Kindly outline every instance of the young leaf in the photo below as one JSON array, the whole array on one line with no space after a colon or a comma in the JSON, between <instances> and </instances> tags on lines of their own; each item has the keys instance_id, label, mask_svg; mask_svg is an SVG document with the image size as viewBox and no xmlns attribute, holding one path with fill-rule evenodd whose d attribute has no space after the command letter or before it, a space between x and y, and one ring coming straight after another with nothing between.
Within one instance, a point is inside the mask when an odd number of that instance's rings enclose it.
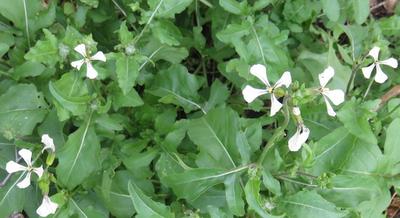
<instances>
[{"instance_id":1,"label":"young leaf","mask_svg":"<svg viewBox=\"0 0 400 218\"><path fill-rule=\"evenodd\" d=\"M60 56L59 55L58 40L55 35L52 34L49 30L45 29L43 29L43 31L45 35L45 39L37 42L35 46L31 48L27 54L25 55L25 59L38 62L51 66L53 66L61 60Z\"/></svg>"},{"instance_id":2,"label":"young leaf","mask_svg":"<svg viewBox=\"0 0 400 218\"><path fill-rule=\"evenodd\" d=\"M98 158L100 150L100 146L99 141L93 127L91 127L92 115L90 115L88 121L84 124L76 131L69 136L67 141L61 150L57 153L57 157L59 161L59 163L56 169L57 179L58 177L59 182L71 190L81 183L93 173L94 171L98 169L99 164L99 160Z\"/></svg>"},{"instance_id":3,"label":"young leaf","mask_svg":"<svg viewBox=\"0 0 400 218\"><path fill-rule=\"evenodd\" d=\"M154 201L149 197L145 195L139 187L132 181L131 180L128 184L128 189L130 196L132 202L136 210L138 215L135 217L142 218L174 218L175 216L170 210L168 207L161 203Z\"/></svg>"}]
</instances>

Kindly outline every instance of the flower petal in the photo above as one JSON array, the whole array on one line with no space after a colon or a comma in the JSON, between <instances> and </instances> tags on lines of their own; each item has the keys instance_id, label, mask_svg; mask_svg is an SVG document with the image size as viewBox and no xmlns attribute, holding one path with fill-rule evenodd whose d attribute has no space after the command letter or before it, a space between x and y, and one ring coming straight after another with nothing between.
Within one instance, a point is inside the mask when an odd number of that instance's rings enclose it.
<instances>
[{"instance_id":1,"label":"flower petal","mask_svg":"<svg viewBox=\"0 0 400 218\"><path fill-rule=\"evenodd\" d=\"M47 149L51 149L53 153L54 151L55 153L55 146L52 138L47 134L43 134L41 138L41 142L45 145L43 149L43 151Z\"/></svg>"},{"instance_id":2,"label":"flower petal","mask_svg":"<svg viewBox=\"0 0 400 218\"><path fill-rule=\"evenodd\" d=\"M6 167L6 171L11 174L12 173L14 173L20 171L26 171L27 169L28 168L24 166L17 163L13 161L9 161L8 163L7 161Z\"/></svg>"},{"instance_id":3,"label":"flower petal","mask_svg":"<svg viewBox=\"0 0 400 218\"><path fill-rule=\"evenodd\" d=\"M388 78L388 77L382 70L379 64L377 64L376 67L376 74L374 79L377 83L381 83L381 84L385 82Z\"/></svg>"},{"instance_id":4,"label":"flower petal","mask_svg":"<svg viewBox=\"0 0 400 218\"><path fill-rule=\"evenodd\" d=\"M279 102L277 98L276 98L274 94L271 94L271 107L270 116L274 116L282 107L283 106L282 103Z\"/></svg>"},{"instance_id":5,"label":"flower petal","mask_svg":"<svg viewBox=\"0 0 400 218\"><path fill-rule=\"evenodd\" d=\"M335 89L337 90L332 90L324 91L323 94L324 95L329 98L329 99L334 105L338 105L344 102L344 95L345 95L343 91L339 89Z\"/></svg>"},{"instance_id":6,"label":"flower petal","mask_svg":"<svg viewBox=\"0 0 400 218\"><path fill-rule=\"evenodd\" d=\"M301 112L299 107L293 107L292 110L293 114L297 116L300 116Z\"/></svg>"},{"instance_id":7,"label":"flower petal","mask_svg":"<svg viewBox=\"0 0 400 218\"><path fill-rule=\"evenodd\" d=\"M275 83L274 87L277 88L282 86L286 86L288 88L292 82L291 75L289 71L285 71L287 72L284 72L280 79Z\"/></svg>"},{"instance_id":8,"label":"flower petal","mask_svg":"<svg viewBox=\"0 0 400 218\"><path fill-rule=\"evenodd\" d=\"M80 44L78 45L73 49L84 57L88 56L87 55L86 52L86 48L85 44Z\"/></svg>"},{"instance_id":9,"label":"flower petal","mask_svg":"<svg viewBox=\"0 0 400 218\"><path fill-rule=\"evenodd\" d=\"M290 151L298 151L307 140L309 136L310 132L310 130L306 127L303 125L299 126L298 127L296 133L290 138L288 142L288 146Z\"/></svg>"},{"instance_id":10,"label":"flower petal","mask_svg":"<svg viewBox=\"0 0 400 218\"><path fill-rule=\"evenodd\" d=\"M81 67L84 63L85 62L84 59L80 59L82 60L79 60L71 62L71 66L79 70L80 70Z\"/></svg>"},{"instance_id":11,"label":"flower petal","mask_svg":"<svg viewBox=\"0 0 400 218\"><path fill-rule=\"evenodd\" d=\"M398 61L394 58L390 58L379 62L379 64L381 64L389 66L393 68L397 68L398 66Z\"/></svg>"},{"instance_id":12,"label":"flower petal","mask_svg":"<svg viewBox=\"0 0 400 218\"><path fill-rule=\"evenodd\" d=\"M44 172L44 170L42 166L41 166L37 168L36 168L33 169L33 173L34 172L39 176L37 177L41 178Z\"/></svg>"},{"instance_id":13,"label":"flower petal","mask_svg":"<svg viewBox=\"0 0 400 218\"><path fill-rule=\"evenodd\" d=\"M324 94L323 96L326 104L328 114L331 116L336 116L336 114L331 105L327 97L326 98Z\"/></svg>"},{"instance_id":14,"label":"flower petal","mask_svg":"<svg viewBox=\"0 0 400 218\"><path fill-rule=\"evenodd\" d=\"M268 91L264 89L258 89L254 88L251 86L248 85L243 89L242 93L244 98L246 102L250 103L254 101L257 97L268 93Z\"/></svg>"},{"instance_id":15,"label":"flower petal","mask_svg":"<svg viewBox=\"0 0 400 218\"><path fill-rule=\"evenodd\" d=\"M42 202L38 209L36 211L37 214L42 217L46 217L51 214L55 214L56 211L59 205L51 201L51 200L46 194L43 198Z\"/></svg>"},{"instance_id":16,"label":"flower petal","mask_svg":"<svg viewBox=\"0 0 400 218\"><path fill-rule=\"evenodd\" d=\"M330 66L329 66L320 74L319 75L319 80L321 87L325 87L327 83L331 80L335 73L333 68Z\"/></svg>"},{"instance_id":17,"label":"flower petal","mask_svg":"<svg viewBox=\"0 0 400 218\"><path fill-rule=\"evenodd\" d=\"M18 154L22 157L29 167L30 166L32 165L31 160L32 156L32 152L30 150L26 149L22 149L20 150L19 150Z\"/></svg>"},{"instance_id":18,"label":"flower petal","mask_svg":"<svg viewBox=\"0 0 400 218\"><path fill-rule=\"evenodd\" d=\"M260 80L268 87L270 87L270 85L268 81L266 70L266 67L264 65L260 64L256 64L250 67L250 73L255 76Z\"/></svg>"},{"instance_id":19,"label":"flower petal","mask_svg":"<svg viewBox=\"0 0 400 218\"><path fill-rule=\"evenodd\" d=\"M367 67L363 67L362 70L362 72L365 78L368 79L369 79L373 70L375 66L374 62L372 65L371 63L371 65Z\"/></svg>"},{"instance_id":20,"label":"flower petal","mask_svg":"<svg viewBox=\"0 0 400 218\"><path fill-rule=\"evenodd\" d=\"M376 61L378 60L380 49L380 48L376 46L374 47L370 50L368 55L370 56Z\"/></svg>"},{"instance_id":21,"label":"flower petal","mask_svg":"<svg viewBox=\"0 0 400 218\"><path fill-rule=\"evenodd\" d=\"M30 182L31 172L27 172L27 174L23 180L17 184L18 187L22 189L27 188L30 184Z\"/></svg>"},{"instance_id":22,"label":"flower petal","mask_svg":"<svg viewBox=\"0 0 400 218\"><path fill-rule=\"evenodd\" d=\"M94 60L98 60L104 62L106 61L106 57L103 52L99 51L89 59Z\"/></svg>"},{"instance_id":23,"label":"flower petal","mask_svg":"<svg viewBox=\"0 0 400 218\"><path fill-rule=\"evenodd\" d=\"M98 73L94 68L90 62L88 62L87 65L87 69L86 76L90 79L95 79L98 75Z\"/></svg>"}]
</instances>

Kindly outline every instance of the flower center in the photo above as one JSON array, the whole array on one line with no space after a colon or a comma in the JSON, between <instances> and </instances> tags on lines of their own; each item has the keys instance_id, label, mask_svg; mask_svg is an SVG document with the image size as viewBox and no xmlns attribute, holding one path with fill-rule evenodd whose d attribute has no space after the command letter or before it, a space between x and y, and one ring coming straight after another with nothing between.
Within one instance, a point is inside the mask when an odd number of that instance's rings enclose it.
<instances>
[{"instance_id":1,"label":"flower center","mask_svg":"<svg viewBox=\"0 0 400 218\"><path fill-rule=\"evenodd\" d=\"M268 87L267 90L269 93L273 93L274 89L273 87Z\"/></svg>"}]
</instances>

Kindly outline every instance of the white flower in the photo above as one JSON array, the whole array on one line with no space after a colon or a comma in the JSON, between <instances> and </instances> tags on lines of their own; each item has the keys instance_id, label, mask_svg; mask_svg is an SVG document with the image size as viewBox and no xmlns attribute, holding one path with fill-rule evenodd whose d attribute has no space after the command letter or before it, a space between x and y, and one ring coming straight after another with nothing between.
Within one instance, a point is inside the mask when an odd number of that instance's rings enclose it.
<instances>
[{"instance_id":1,"label":"white flower","mask_svg":"<svg viewBox=\"0 0 400 218\"><path fill-rule=\"evenodd\" d=\"M51 214L55 214L56 211L59 205L51 201L51 200L46 194L43 198L42 203L36 211L37 214L42 217L46 217Z\"/></svg>"},{"instance_id":2,"label":"white flower","mask_svg":"<svg viewBox=\"0 0 400 218\"><path fill-rule=\"evenodd\" d=\"M339 89L331 90L328 88L326 88L326 84L331 80L335 73L333 67L329 66L322 72L324 73L319 74L319 81L321 86L319 90L320 92L323 96L327 107L327 111L330 116L336 116L336 114L332 107L330 103L330 100L334 105L338 105L344 102L344 93L343 91Z\"/></svg>"},{"instance_id":3,"label":"white flower","mask_svg":"<svg viewBox=\"0 0 400 218\"><path fill-rule=\"evenodd\" d=\"M286 71L276 83L274 86L271 86L267 78L266 70L265 66L260 64L255 64L257 65L253 65L250 69L250 73L258 78L262 82L266 85L266 89L260 89L252 88L254 87L248 85L243 89L242 93L246 102L250 103L256 99L259 96L269 93L271 94L271 109L270 116L274 116L281 108L283 106L278 100L274 94L274 89L275 89L282 86L290 87L288 86L292 83L290 72Z\"/></svg>"},{"instance_id":4,"label":"white flower","mask_svg":"<svg viewBox=\"0 0 400 218\"><path fill-rule=\"evenodd\" d=\"M391 58L381 61L378 60L380 49L380 48L375 46L370 50L368 55L372 57L374 61L370 66L362 68L362 72L365 78L369 79L374 68L376 67L376 73L374 79L377 83L383 83L388 79L387 75L383 72L381 68L381 64L389 66L393 68L397 68L398 67L398 63L396 59L395 58Z\"/></svg>"},{"instance_id":5,"label":"white flower","mask_svg":"<svg viewBox=\"0 0 400 218\"><path fill-rule=\"evenodd\" d=\"M50 149L54 154L55 150L55 146L52 138L47 134L43 134L41 138L41 141L44 145L44 149L43 147L42 152L47 149Z\"/></svg>"},{"instance_id":6,"label":"white flower","mask_svg":"<svg viewBox=\"0 0 400 218\"><path fill-rule=\"evenodd\" d=\"M309 136L310 132L310 131L304 124L300 124L297 126L297 130L295 134L290 138L288 142L288 146L290 151L298 151L307 140Z\"/></svg>"},{"instance_id":7,"label":"white flower","mask_svg":"<svg viewBox=\"0 0 400 218\"><path fill-rule=\"evenodd\" d=\"M85 63L87 68L86 75L89 79L94 79L96 78L98 74L91 63L91 61L96 60L102 61L105 62L106 60L106 58L103 52L100 51L98 52L94 55L90 57L88 53L87 55L85 44L80 44L74 48L75 51L79 53L83 56L83 59L71 62L71 66L79 70L80 70L81 66Z\"/></svg>"},{"instance_id":8,"label":"white flower","mask_svg":"<svg viewBox=\"0 0 400 218\"><path fill-rule=\"evenodd\" d=\"M17 163L13 161L9 161L6 165L6 171L11 174L20 171L24 171L27 173L25 178L20 182L16 185L20 188L23 189L29 186L30 185L30 181L31 173L34 172L38 175L39 179L43 174L43 170L44 171L42 166L35 168L32 166L32 162L31 160L32 156L32 152L29 150L25 149L21 149L18 153L20 155L27 165L28 166L24 166Z\"/></svg>"}]
</instances>

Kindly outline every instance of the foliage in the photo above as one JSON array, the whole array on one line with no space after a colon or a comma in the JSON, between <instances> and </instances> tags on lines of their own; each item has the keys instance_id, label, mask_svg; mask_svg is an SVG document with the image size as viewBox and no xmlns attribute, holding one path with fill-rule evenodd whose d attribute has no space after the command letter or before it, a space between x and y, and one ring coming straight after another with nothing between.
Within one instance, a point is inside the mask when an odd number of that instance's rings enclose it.
<instances>
[{"instance_id":1,"label":"foliage","mask_svg":"<svg viewBox=\"0 0 400 218\"><path fill-rule=\"evenodd\" d=\"M0 0L0 167L0 217L7 217L16 212L22 212L31 217L45 216L37 208L56 204L55 212L48 211L50 217L280 217L384 217L393 193L400 190L400 137L400 99L392 95L389 99L381 97L400 81L395 58L400 56L399 37L400 11L383 18L373 17L367 0L294 0L290 1L268 0L113 0L109 1L91 0L21 0L12 2ZM21 148L32 152L33 166L11 172L13 160L21 165ZM18 184L33 170L30 187L21 189ZM41 165L45 173L36 172ZM263 78L265 66L267 78Z\"/></svg>"}]
</instances>

